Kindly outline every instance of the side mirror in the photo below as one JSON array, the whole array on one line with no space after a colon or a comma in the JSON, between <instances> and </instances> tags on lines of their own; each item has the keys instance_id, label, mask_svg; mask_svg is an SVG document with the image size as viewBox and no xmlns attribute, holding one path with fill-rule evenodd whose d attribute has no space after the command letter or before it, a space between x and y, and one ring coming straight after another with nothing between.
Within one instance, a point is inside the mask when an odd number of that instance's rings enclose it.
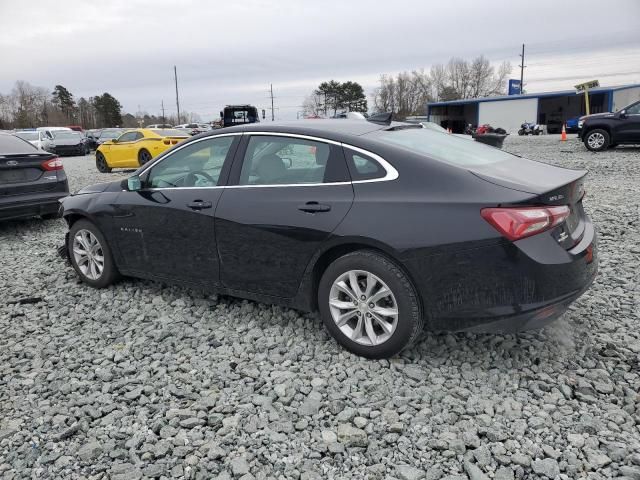
<instances>
[{"instance_id":1,"label":"side mirror","mask_svg":"<svg viewBox=\"0 0 640 480\"><path fill-rule=\"evenodd\" d=\"M224 115L223 111L220 111L220 117L223 118L224 116Z\"/></svg>"},{"instance_id":2,"label":"side mirror","mask_svg":"<svg viewBox=\"0 0 640 480\"><path fill-rule=\"evenodd\" d=\"M624 109L619 112L619 117L622 118L626 118L627 116L627 111Z\"/></svg>"},{"instance_id":3,"label":"side mirror","mask_svg":"<svg viewBox=\"0 0 640 480\"><path fill-rule=\"evenodd\" d=\"M133 176L126 179L126 189L129 191L139 191L142 187L140 178L137 174Z\"/></svg>"}]
</instances>

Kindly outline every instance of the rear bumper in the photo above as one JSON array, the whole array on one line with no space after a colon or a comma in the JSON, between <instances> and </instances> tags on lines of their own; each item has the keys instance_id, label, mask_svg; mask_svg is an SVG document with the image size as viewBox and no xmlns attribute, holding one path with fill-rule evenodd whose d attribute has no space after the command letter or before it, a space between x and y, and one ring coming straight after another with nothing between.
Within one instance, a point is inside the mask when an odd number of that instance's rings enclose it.
<instances>
[{"instance_id":1,"label":"rear bumper","mask_svg":"<svg viewBox=\"0 0 640 480\"><path fill-rule=\"evenodd\" d=\"M445 255L437 255L405 261L420 293L428 325L431 330L444 331L511 332L539 328L560 317L574 301L586 291L592 283L597 272L597 242L593 225L588 221L581 241L568 252L561 248L551 236L540 239L541 244L534 247L539 252L543 252L544 256L529 255L525 252L535 250L530 245L518 246L510 242L484 247L468 249Z\"/></svg>"},{"instance_id":2,"label":"rear bumper","mask_svg":"<svg viewBox=\"0 0 640 480\"><path fill-rule=\"evenodd\" d=\"M22 195L5 199L0 199L0 220L5 220L58 213L60 207L59 200L69 194L68 190L43 193Z\"/></svg>"}]
</instances>

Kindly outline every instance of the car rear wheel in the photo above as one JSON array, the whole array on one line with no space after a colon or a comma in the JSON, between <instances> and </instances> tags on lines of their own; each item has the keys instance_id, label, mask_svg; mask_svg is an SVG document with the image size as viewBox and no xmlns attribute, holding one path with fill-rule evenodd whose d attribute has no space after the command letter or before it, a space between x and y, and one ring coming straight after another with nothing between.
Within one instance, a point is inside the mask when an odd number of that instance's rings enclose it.
<instances>
[{"instance_id":1,"label":"car rear wheel","mask_svg":"<svg viewBox=\"0 0 640 480\"><path fill-rule=\"evenodd\" d=\"M385 256L372 251L358 251L343 256L334 261L325 271L320 281L318 292L318 302L321 315L325 326L333 337L348 350L358 355L369 358L387 358L397 354L412 344L423 330L423 322L418 297L412 283L399 266Z\"/></svg>"},{"instance_id":2,"label":"car rear wheel","mask_svg":"<svg viewBox=\"0 0 640 480\"><path fill-rule=\"evenodd\" d=\"M97 153L96 151L96 166L99 172L104 173L109 173L113 170L108 166L106 159L102 153L98 151Z\"/></svg>"},{"instance_id":3,"label":"car rear wheel","mask_svg":"<svg viewBox=\"0 0 640 480\"><path fill-rule=\"evenodd\" d=\"M595 129L588 132L584 139L584 143L587 149L594 151L599 151L606 150L610 143L610 138L609 134L606 130L600 129Z\"/></svg>"},{"instance_id":4,"label":"car rear wheel","mask_svg":"<svg viewBox=\"0 0 640 480\"><path fill-rule=\"evenodd\" d=\"M145 149L141 149L138 155L138 161L140 166L144 165L145 164L152 159L152 158L151 154Z\"/></svg>"},{"instance_id":5,"label":"car rear wheel","mask_svg":"<svg viewBox=\"0 0 640 480\"><path fill-rule=\"evenodd\" d=\"M114 263L112 254L106 240L98 228L92 223L87 220L79 220L70 227L68 245L69 257L74 268L82 281L95 288L103 288L111 284L118 279L120 275Z\"/></svg>"}]
</instances>

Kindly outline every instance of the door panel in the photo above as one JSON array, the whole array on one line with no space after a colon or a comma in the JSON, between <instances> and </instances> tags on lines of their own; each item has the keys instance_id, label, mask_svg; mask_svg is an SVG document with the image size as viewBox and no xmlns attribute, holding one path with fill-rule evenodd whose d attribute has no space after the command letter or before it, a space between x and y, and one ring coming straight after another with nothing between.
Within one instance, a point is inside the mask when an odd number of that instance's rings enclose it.
<instances>
[{"instance_id":1,"label":"door panel","mask_svg":"<svg viewBox=\"0 0 640 480\"><path fill-rule=\"evenodd\" d=\"M216 214L216 228L218 247L221 264L221 281L225 287L252 292L288 298L295 296L304 272L312 256L347 214L353 201L352 185L340 185L249 188L226 188ZM310 213L301 210L308 203L317 201L317 205L330 207L329 211Z\"/></svg>"},{"instance_id":2,"label":"door panel","mask_svg":"<svg viewBox=\"0 0 640 480\"><path fill-rule=\"evenodd\" d=\"M118 198L114 212L116 240L120 254L125 263L126 269L168 279L198 283L208 286L217 285L219 280L219 270L214 228L214 212L223 189L209 188L195 189L164 189L133 192L122 192ZM197 201L208 202L211 207L203 209L194 209L187 206Z\"/></svg>"}]
</instances>

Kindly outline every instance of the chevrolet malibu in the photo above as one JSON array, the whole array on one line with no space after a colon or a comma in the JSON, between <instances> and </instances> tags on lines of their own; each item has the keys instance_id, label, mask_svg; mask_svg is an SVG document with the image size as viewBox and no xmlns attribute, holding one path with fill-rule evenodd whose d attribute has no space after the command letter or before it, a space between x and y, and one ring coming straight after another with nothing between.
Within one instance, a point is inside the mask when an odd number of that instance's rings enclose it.
<instances>
[{"instance_id":1,"label":"chevrolet malibu","mask_svg":"<svg viewBox=\"0 0 640 480\"><path fill-rule=\"evenodd\" d=\"M584 171L561 168L515 156L481 144L410 124L356 120L314 120L285 124L253 124L205 133L189 139L147 163L126 180L90 186L62 200L62 214L69 226L65 246L60 248L84 283L97 288L107 287L123 275L204 288L219 293L311 311L318 310L329 333L348 350L371 359L393 356L415 341L425 326L433 330L515 331L540 327L559 317L591 284L597 269L596 237L592 223L582 207Z\"/></svg>"}]
</instances>

